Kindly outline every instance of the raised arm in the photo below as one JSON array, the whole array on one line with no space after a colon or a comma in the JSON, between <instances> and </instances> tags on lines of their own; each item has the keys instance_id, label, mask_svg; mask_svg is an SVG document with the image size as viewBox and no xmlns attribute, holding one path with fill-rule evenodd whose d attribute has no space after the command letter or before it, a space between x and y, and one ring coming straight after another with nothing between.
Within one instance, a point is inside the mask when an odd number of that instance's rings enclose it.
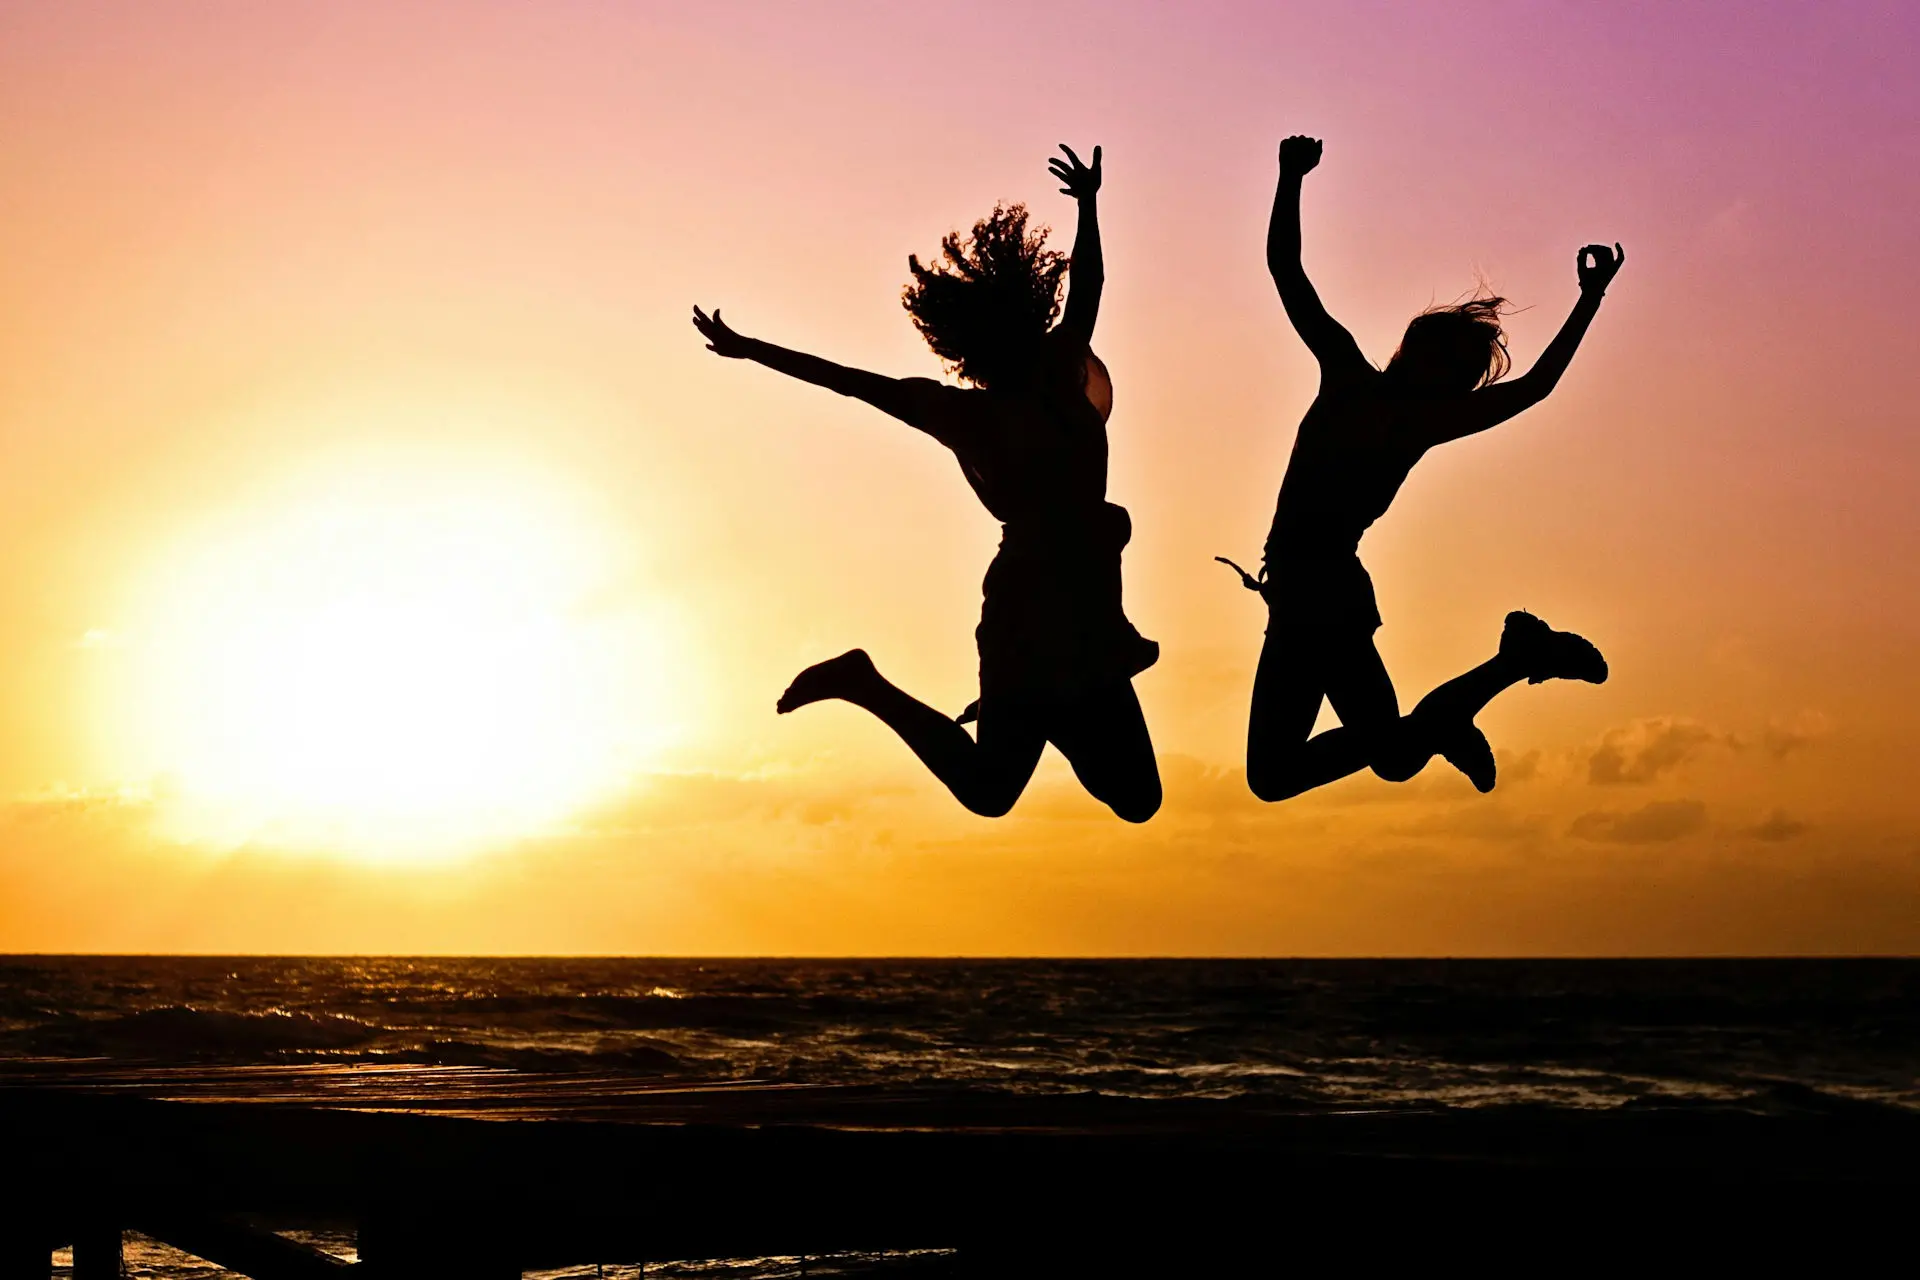
<instances>
[{"instance_id":1,"label":"raised arm","mask_svg":"<svg viewBox=\"0 0 1920 1280\"><path fill-rule=\"evenodd\" d=\"M924 378L897 379L837 364L818 357L740 335L725 324L718 309L710 316L695 306L692 321L712 352L727 358L748 359L795 378L861 400L913 426L930 431L929 400L948 388Z\"/></svg>"},{"instance_id":2,"label":"raised arm","mask_svg":"<svg viewBox=\"0 0 1920 1280\"><path fill-rule=\"evenodd\" d=\"M1476 390L1463 398L1456 410L1441 414L1436 443L1483 431L1509 419L1548 397L1568 368L1602 302L1607 287L1624 263L1624 250L1617 244L1611 248L1597 244L1585 246L1578 252L1576 264L1581 296L1552 341L1525 375Z\"/></svg>"},{"instance_id":3,"label":"raised arm","mask_svg":"<svg viewBox=\"0 0 1920 1280\"><path fill-rule=\"evenodd\" d=\"M1289 319L1322 368L1323 378L1329 373L1369 367L1351 334L1328 314L1301 263L1300 203L1304 176L1319 164L1323 147L1319 140L1297 135L1286 138L1279 147L1280 175L1268 231L1267 262Z\"/></svg>"},{"instance_id":4,"label":"raised arm","mask_svg":"<svg viewBox=\"0 0 1920 1280\"><path fill-rule=\"evenodd\" d=\"M1071 258L1069 295L1061 324L1090 344L1097 317L1104 281L1104 265L1097 214L1097 195L1102 179L1100 146L1094 146L1091 167L1085 165L1071 148L1061 143L1066 159L1055 157L1049 161L1049 172L1062 183L1061 192L1073 196L1079 205L1076 235Z\"/></svg>"}]
</instances>

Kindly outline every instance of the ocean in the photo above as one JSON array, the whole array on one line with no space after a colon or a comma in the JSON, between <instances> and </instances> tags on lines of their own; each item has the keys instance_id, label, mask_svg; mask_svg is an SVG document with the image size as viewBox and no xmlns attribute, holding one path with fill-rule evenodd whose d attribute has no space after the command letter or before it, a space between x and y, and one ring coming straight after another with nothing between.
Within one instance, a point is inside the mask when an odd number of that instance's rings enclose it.
<instances>
[{"instance_id":1,"label":"ocean","mask_svg":"<svg viewBox=\"0 0 1920 1280\"><path fill-rule=\"evenodd\" d=\"M1218 1098L1289 1110L1483 1108L1517 1104L1584 1109L1684 1107L1776 1112L1885 1108L1920 1111L1920 961L1888 959L1570 960L908 960L16 957L0 959L0 1060L36 1072L191 1069L201 1082L231 1068L438 1068L565 1083L608 1094L680 1081L1087 1095L1146 1100ZM647 1275L799 1275L799 1258L648 1267ZM928 1273L937 1257L811 1260L809 1275ZM225 1274L134 1240L128 1266L156 1278ZM321 1235L322 1246L350 1253L351 1241Z\"/></svg>"}]
</instances>

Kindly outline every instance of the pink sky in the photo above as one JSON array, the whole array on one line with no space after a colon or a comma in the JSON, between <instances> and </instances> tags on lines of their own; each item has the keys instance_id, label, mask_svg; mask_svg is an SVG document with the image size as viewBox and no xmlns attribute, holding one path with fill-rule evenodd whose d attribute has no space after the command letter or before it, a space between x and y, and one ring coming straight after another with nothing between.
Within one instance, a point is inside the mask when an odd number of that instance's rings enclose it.
<instances>
[{"instance_id":1,"label":"pink sky","mask_svg":"<svg viewBox=\"0 0 1920 1280\"><path fill-rule=\"evenodd\" d=\"M1920 12L1909 5L1237 4L709 4L11 4L0 15L0 698L0 795L18 798L0 873L0 948L1185 951L1905 950L1920 948L1920 805L1913 786L1920 592L1912 300L1920 291ZM115 741L115 679L75 637L123 630L151 548L342 449L383 449L397 430L408 445L518 457L579 487L628 549L622 600L669 620L685 659L678 735L607 822L484 855L451 891L428 869L396 882L264 848L182 851L148 829L146 812L46 800L152 784ZM1056 142L1105 146L1108 291L1099 344L1116 377L1113 497L1134 512L1128 607L1168 656L1140 685L1170 777L1168 812L1141 832L1117 830L1051 771L1003 824L969 820L853 712L775 720L770 701L797 667L857 642L942 706L970 698L976 587L996 534L937 449L854 405L706 355L685 322L690 303L719 304L741 330L893 373L936 372L896 304L906 258L1006 198L1071 227L1042 166ZM1297 806L1259 807L1235 778L1260 612L1210 556L1255 556L1313 372L1261 269L1275 142L1293 131L1327 139L1306 196L1306 263L1333 311L1381 359L1411 312L1486 282L1528 308L1510 326L1524 368L1573 302L1573 249L1620 239L1630 262L1556 398L1505 429L1431 458L1363 546L1388 620L1380 642L1406 698L1485 655L1503 612L1522 605L1598 639L1617 673L1604 689L1520 690L1487 713L1489 735L1538 774L1479 801L1430 776L1400 792L1363 778ZM1609 750L1649 762L1638 782L1596 783L1593 760ZM395 429L352 405L445 403ZM91 916L75 908L103 878L131 886ZM248 922L278 912L292 920L281 944Z\"/></svg>"}]
</instances>

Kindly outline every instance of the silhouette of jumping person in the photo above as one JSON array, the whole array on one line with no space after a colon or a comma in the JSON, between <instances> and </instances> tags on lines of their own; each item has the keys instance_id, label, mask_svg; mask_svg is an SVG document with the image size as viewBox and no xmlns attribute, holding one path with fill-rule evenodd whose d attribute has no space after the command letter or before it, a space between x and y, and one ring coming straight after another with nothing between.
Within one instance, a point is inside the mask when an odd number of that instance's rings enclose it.
<instances>
[{"instance_id":1,"label":"silhouette of jumping person","mask_svg":"<svg viewBox=\"0 0 1920 1280\"><path fill-rule=\"evenodd\" d=\"M1065 145L1048 169L1079 205L1072 259L1045 248L1045 229L1029 231L1024 205L999 206L963 240L956 232L943 238L941 257L926 265L913 256L902 302L931 349L973 388L868 373L740 335L695 307L694 324L720 356L746 359L866 402L931 436L953 452L969 485L1004 530L999 549L986 574L978 628L980 698L956 720L911 697L882 676L864 650L856 649L800 672L776 705L782 714L823 699L844 699L873 713L899 736L967 809L985 816L1005 815L1023 791L1049 741L1063 753L1086 789L1126 821L1144 822L1158 810L1162 794L1151 739L1130 679L1158 659L1158 645L1142 637L1122 611L1121 554L1132 533L1127 511L1105 500L1112 390L1105 366L1090 348L1104 280L1096 200L1101 181L1101 151L1095 147L1090 167ZM1071 290L1062 314L1059 293L1071 263ZM962 726L977 718L976 736Z\"/></svg>"},{"instance_id":2,"label":"silhouette of jumping person","mask_svg":"<svg viewBox=\"0 0 1920 1280\"><path fill-rule=\"evenodd\" d=\"M1606 680L1607 664L1593 644L1522 611L1508 614L1495 657L1432 691L1405 717L1372 635L1381 624L1371 580L1356 552L1362 533L1386 511L1414 464L1434 446L1494 427L1547 397L1564 373L1625 256L1619 246L1588 245L1576 255L1581 298L1530 372L1500 383L1510 365L1500 321L1504 298L1483 297L1416 315L1384 370L1371 366L1348 331L1329 315L1301 266L1300 199L1303 179L1321 160L1321 141L1294 135L1280 145L1280 176L1269 229L1267 260L1288 317L1320 365L1320 390L1298 428L1258 579L1224 558L1268 604L1269 622L1252 693L1247 765L1249 787L1263 800L1279 801L1366 768L1391 781L1408 780L1439 753L1486 793L1496 781L1494 752L1472 720L1493 697L1518 681ZM1341 726L1312 736L1323 697L1331 703Z\"/></svg>"}]
</instances>

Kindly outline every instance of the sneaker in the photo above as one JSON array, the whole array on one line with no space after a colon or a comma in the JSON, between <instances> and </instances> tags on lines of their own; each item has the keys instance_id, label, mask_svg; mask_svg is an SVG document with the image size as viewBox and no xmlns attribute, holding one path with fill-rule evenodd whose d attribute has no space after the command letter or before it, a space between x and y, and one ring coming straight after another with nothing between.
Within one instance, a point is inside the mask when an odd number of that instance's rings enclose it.
<instances>
[{"instance_id":1,"label":"sneaker","mask_svg":"<svg viewBox=\"0 0 1920 1280\"><path fill-rule=\"evenodd\" d=\"M1595 645L1575 633L1556 631L1539 618L1525 611L1515 611L1507 615L1499 647L1501 656L1517 662L1532 685L1551 679L1573 679L1597 684L1605 682L1608 676L1607 662Z\"/></svg>"}]
</instances>

